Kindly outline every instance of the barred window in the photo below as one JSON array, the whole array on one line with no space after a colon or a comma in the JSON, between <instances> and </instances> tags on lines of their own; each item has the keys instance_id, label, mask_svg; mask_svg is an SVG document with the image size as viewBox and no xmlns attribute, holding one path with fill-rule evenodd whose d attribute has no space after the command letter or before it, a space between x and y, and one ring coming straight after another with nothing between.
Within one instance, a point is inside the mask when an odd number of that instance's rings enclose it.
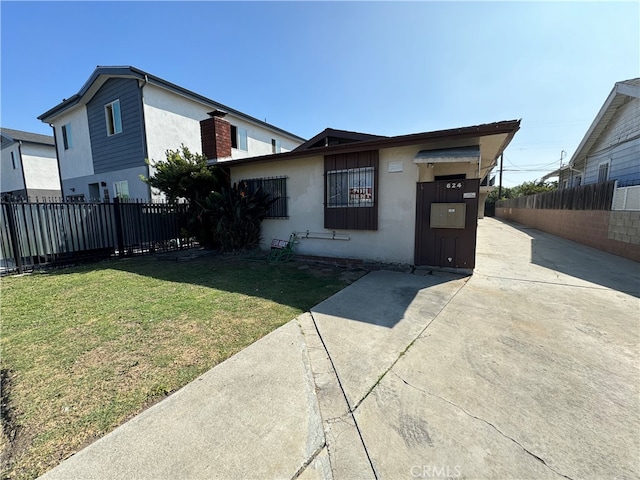
<instances>
[{"instance_id":1,"label":"barred window","mask_svg":"<svg viewBox=\"0 0 640 480\"><path fill-rule=\"evenodd\" d=\"M599 164L598 176L597 183L600 183L608 181L609 177L609 162L605 162Z\"/></svg>"},{"instance_id":2,"label":"barred window","mask_svg":"<svg viewBox=\"0 0 640 480\"><path fill-rule=\"evenodd\" d=\"M379 156L377 150L375 150L325 156L324 228L332 229L377 230L377 213L379 200L377 186Z\"/></svg>"},{"instance_id":3,"label":"barred window","mask_svg":"<svg viewBox=\"0 0 640 480\"><path fill-rule=\"evenodd\" d=\"M374 167L366 167L331 171L327 172L327 208L353 207L372 207L374 204L373 189Z\"/></svg>"},{"instance_id":4,"label":"barred window","mask_svg":"<svg viewBox=\"0 0 640 480\"><path fill-rule=\"evenodd\" d=\"M269 199L276 201L270 205L267 213L266 218L288 218L286 182L286 177L277 177L273 178L262 178L242 180L239 184L243 185L249 194L254 194L259 188L262 193L269 195Z\"/></svg>"}]
</instances>

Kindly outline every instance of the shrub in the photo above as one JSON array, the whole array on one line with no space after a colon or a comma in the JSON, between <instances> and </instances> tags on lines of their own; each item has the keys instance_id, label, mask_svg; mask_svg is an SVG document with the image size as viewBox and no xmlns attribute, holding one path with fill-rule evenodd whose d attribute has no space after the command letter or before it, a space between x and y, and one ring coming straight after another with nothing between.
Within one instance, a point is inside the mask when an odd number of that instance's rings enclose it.
<instances>
[{"instance_id":1,"label":"shrub","mask_svg":"<svg viewBox=\"0 0 640 480\"><path fill-rule=\"evenodd\" d=\"M199 216L205 224L211 225L214 244L224 251L237 251L258 246L261 236L261 222L265 217L269 207L277 199L271 199L269 195L264 193L259 189L252 194L246 190L246 185L234 185L229 188L222 188L220 192L213 192L201 203Z\"/></svg>"}]
</instances>

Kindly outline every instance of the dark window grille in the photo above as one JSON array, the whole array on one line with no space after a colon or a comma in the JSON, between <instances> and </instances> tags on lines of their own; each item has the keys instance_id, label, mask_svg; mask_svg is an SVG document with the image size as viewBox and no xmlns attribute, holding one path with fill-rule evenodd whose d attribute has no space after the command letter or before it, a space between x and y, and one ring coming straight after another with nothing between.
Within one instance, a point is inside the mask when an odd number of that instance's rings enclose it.
<instances>
[{"instance_id":1,"label":"dark window grille","mask_svg":"<svg viewBox=\"0 0 640 480\"><path fill-rule=\"evenodd\" d=\"M609 171L609 163L604 163L599 165L598 178L597 183L602 183L608 181Z\"/></svg>"},{"instance_id":2,"label":"dark window grille","mask_svg":"<svg viewBox=\"0 0 640 480\"><path fill-rule=\"evenodd\" d=\"M266 218L288 218L286 182L286 177L277 177L273 178L262 178L243 180L240 183L246 190L250 194L254 194L259 188L262 193L269 195L269 199L276 201L270 205L267 213Z\"/></svg>"},{"instance_id":3,"label":"dark window grille","mask_svg":"<svg viewBox=\"0 0 640 480\"><path fill-rule=\"evenodd\" d=\"M327 208L354 207L373 207L374 203L374 167L359 168L329 171L327 173Z\"/></svg>"}]
</instances>

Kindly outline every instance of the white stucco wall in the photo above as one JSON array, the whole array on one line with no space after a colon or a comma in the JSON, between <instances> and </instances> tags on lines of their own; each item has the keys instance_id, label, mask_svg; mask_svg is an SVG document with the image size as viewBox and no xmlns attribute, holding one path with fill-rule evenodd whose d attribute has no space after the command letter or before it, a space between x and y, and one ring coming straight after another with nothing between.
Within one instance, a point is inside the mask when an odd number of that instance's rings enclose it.
<instances>
[{"instance_id":1,"label":"white stucco wall","mask_svg":"<svg viewBox=\"0 0 640 480\"><path fill-rule=\"evenodd\" d=\"M149 189L148 185L140 180L140 175L148 176L146 165L117 171L95 174L63 180L63 195L66 197L72 195L84 195L85 200L104 200L104 189L109 189L109 199L112 201L115 196L114 182L126 180L128 182L129 194L131 199L139 199L145 201L149 201ZM89 185L98 183L100 199L92 198ZM104 186L100 185L103 181L106 185Z\"/></svg>"},{"instance_id":2,"label":"white stucco wall","mask_svg":"<svg viewBox=\"0 0 640 480\"><path fill-rule=\"evenodd\" d=\"M60 184L55 147L35 144L23 143L22 148L22 157L26 187L27 189L54 190L60 190Z\"/></svg>"},{"instance_id":3,"label":"white stucco wall","mask_svg":"<svg viewBox=\"0 0 640 480\"><path fill-rule=\"evenodd\" d=\"M147 142L147 155L152 164L166 159L166 150L176 150L183 144L195 153L201 153L200 121L209 117L207 113L211 108L148 83L143 89L143 101Z\"/></svg>"},{"instance_id":4,"label":"white stucco wall","mask_svg":"<svg viewBox=\"0 0 640 480\"><path fill-rule=\"evenodd\" d=\"M21 190L25 188L22 172L18 143L12 143L12 144L2 149L1 154L0 187L2 192L13 192L17 190ZM13 168L13 164L11 158L11 152L13 152L15 163L15 168Z\"/></svg>"},{"instance_id":5,"label":"white stucco wall","mask_svg":"<svg viewBox=\"0 0 640 480\"><path fill-rule=\"evenodd\" d=\"M417 149L412 147L381 150L379 158L378 197L378 231L350 230L336 230L336 233L349 235L350 240L312 239L300 239L296 248L300 254L331 257L361 259L389 263L413 264L414 260L416 183L418 179L418 166L412 163ZM236 182L242 179L281 176L288 176L287 185L289 219L268 219L263 222L263 248L268 248L272 238L288 239L291 232L303 232L331 234L334 230L324 228L324 157L315 157L300 159L233 167L231 171L232 181ZM402 164L402 172L389 173L389 162L394 162L396 167Z\"/></svg>"},{"instance_id":6,"label":"white stucco wall","mask_svg":"<svg viewBox=\"0 0 640 480\"><path fill-rule=\"evenodd\" d=\"M70 112L63 114L57 118L54 124L58 154L60 173L63 180L94 174L92 153L88 122L87 111L86 107L83 105L74 109ZM62 126L69 123L71 126L71 135L72 139L71 146L68 150L64 150Z\"/></svg>"},{"instance_id":7,"label":"white stucco wall","mask_svg":"<svg viewBox=\"0 0 640 480\"><path fill-rule=\"evenodd\" d=\"M201 146L200 121L209 118L208 113L212 110L211 106L205 105L147 83L143 89L148 156L152 163L165 159L167 149L177 150L182 143L193 152L201 153ZM247 151L232 149L231 159L242 158L264 155L273 153L271 140L275 138L281 141L282 152L290 151L301 143L293 140L288 137L231 114L227 114L224 119L233 125L247 130Z\"/></svg>"},{"instance_id":8,"label":"white stucco wall","mask_svg":"<svg viewBox=\"0 0 640 480\"><path fill-rule=\"evenodd\" d=\"M245 158L272 154L272 139L280 140L281 144L281 153L287 152L292 150L302 143L294 141L288 137L263 127L246 121L230 114L224 117L230 124L246 129L248 138L247 143L248 151L233 149L231 159Z\"/></svg>"}]
</instances>

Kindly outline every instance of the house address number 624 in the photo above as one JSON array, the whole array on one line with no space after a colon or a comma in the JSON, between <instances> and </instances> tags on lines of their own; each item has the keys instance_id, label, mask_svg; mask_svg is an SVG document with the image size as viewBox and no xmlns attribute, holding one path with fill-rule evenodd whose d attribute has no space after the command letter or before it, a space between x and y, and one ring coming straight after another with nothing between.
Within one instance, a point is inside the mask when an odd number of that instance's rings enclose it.
<instances>
[{"instance_id":1,"label":"house address number 624","mask_svg":"<svg viewBox=\"0 0 640 480\"><path fill-rule=\"evenodd\" d=\"M462 183L460 182L450 182L446 184L446 188L449 189L461 189L462 187Z\"/></svg>"}]
</instances>

